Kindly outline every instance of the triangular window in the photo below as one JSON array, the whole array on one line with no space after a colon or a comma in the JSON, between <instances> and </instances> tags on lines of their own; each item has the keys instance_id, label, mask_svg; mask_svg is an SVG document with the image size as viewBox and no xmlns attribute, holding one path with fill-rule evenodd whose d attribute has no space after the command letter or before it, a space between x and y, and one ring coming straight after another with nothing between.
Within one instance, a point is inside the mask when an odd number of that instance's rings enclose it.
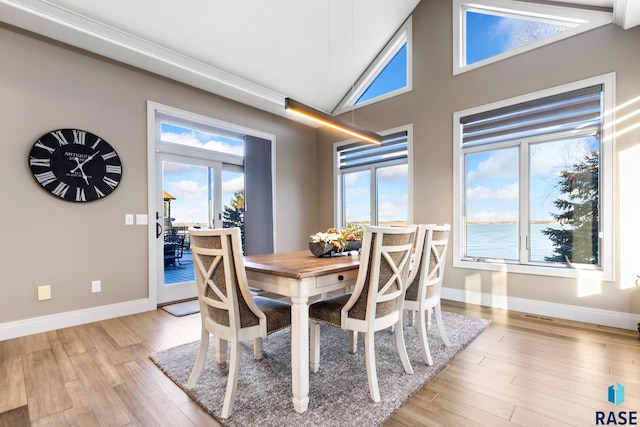
<instances>
[{"instance_id":1,"label":"triangular window","mask_svg":"<svg viewBox=\"0 0 640 427\"><path fill-rule=\"evenodd\" d=\"M357 105L370 100L397 90L407 87L407 44L405 43L369 86L366 90L354 104Z\"/></svg>"},{"instance_id":2,"label":"triangular window","mask_svg":"<svg viewBox=\"0 0 640 427\"><path fill-rule=\"evenodd\" d=\"M411 90L411 18L409 18L378 56L332 113L339 114L361 106L370 104Z\"/></svg>"},{"instance_id":3,"label":"triangular window","mask_svg":"<svg viewBox=\"0 0 640 427\"><path fill-rule=\"evenodd\" d=\"M464 0L454 0L454 74L477 68L506 58L592 29L613 22L613 13L569 7L565 7L519 2L508 0L475 0L471 3Z\"/></svg>"}]
</instances>

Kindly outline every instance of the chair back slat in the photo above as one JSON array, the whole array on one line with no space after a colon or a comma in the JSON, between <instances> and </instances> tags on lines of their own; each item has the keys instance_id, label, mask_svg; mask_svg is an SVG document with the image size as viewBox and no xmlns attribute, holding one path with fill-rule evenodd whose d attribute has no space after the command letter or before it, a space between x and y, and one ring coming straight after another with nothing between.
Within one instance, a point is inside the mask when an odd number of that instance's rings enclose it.
<instances>
[{"instance_id":1,"label":"chair back slat","mask_svg":"<svg viewBox=\"0 0 640 427\"><path fill-rule=\"evenodd\" d=\"M236 227L227 229L190 229L190 239L196 275L196 281L203 320L208 319L215 323L228 328L233 335L242 328L258 325L265 316L253 300L248 288L241 249L240 231Z\"/></svg>"},{"instance_id":2,"label":"chair back slat","mask_svg":"<svg viewBox=\"0 0 640 427\"><path fill-rule=\"evenodd\" d=\"M413 247L416 230L415 226L405 227L382 227L366 226L364 232L361 256L361 263L355 287L351 297L342 310L348 317L363 320L385 316L393 312L402 310L402 303L407 281L411 254Z\"/></svg>"}]
</instances>

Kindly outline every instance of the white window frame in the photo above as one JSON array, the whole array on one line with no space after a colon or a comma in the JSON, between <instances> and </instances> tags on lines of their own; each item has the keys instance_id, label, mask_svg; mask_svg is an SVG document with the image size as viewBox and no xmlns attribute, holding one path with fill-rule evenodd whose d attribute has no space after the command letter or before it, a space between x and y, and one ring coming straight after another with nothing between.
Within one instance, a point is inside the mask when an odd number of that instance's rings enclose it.
<instances>
[{"instance_id":1,"label":"white window frame","mask_svg":"<svg viewBox=\"0 0 640 427\"><path fill-rule=\"evenodd\" d=\"M453 0L453 75L457 75L528 51L605 25L613 23L613 13L586 9L508 0ZM536 42L516 48L471 64L466 64L466 14L468 10L498 15L502 15L553 23L563 22L577 24L574 28Z\"/></svg>"},{"instance_id":2,"label":"white window frame","mask_svg":"<svg viewBox=\"0 0 640 427\"><path fill-rule=\"evenodd\" d=\"M547 276L574 278L584 278L611 281L615 280L614 268L615 264L614 242L614 214L613 209L615 205L614 176L615 159L614 154L614 137L615 72L599 76L494 103L456 112L453 117L453 168L454 188L453 209L454 217L453 221L456 234L452 240L453 246L453 263L454 267L478 270L484 270ZM464 258L465 238L465 187L465 154L473 150L463 150L461 118L474 114L595 85L603 84L603 110L600 160L601 178L600 210L602 239L600 249L601 269L586 269L557 265L537 265L489 259L471 260ZM520 182L521 187L529 184L525 176L526 182ZM521 203L518 210L526 209L526 201L525 206Z\"/></svg>"},{"instance_id":3,"label":"white window frame","mask_svg":"<svg viewBox=\"0 0 640 427\"><path fill-rule=\"evenodd\" d=\"M408 92L412 90L412 17L410 16L399 29L394 36L357 81L332 112L335 115L350 111L368 105ZM407 48L407 86L400 88L386 93L363 102L356 105L357 101L375 80L405 44L406 42Z\"/></svg>"},{"instance_id":4,"label":"white window frame","mask_svg":"<svg viewBox=\"0 0 640 427\"><path fill-rule=\"evenodd\" d=\"M335 142L333 146L334 184L334 224L341 228L344 219L343 214L343 174L360 170L372 170L371 189L371 220L377 224L377 204L375 188L375 169L382 167L405 164L405 161L384 161L377 163L356 168L352 168L342 172L339 167L339 147L357 142L357 139ZM412 168L413 125L409 124L380 132L378 132L381 136L389 135L400 132L407 132L407 158L406 162L407 166L408 182L408 216L407 220L409 224L413 223L413 177Z\"/></svg>"}]
</instances>

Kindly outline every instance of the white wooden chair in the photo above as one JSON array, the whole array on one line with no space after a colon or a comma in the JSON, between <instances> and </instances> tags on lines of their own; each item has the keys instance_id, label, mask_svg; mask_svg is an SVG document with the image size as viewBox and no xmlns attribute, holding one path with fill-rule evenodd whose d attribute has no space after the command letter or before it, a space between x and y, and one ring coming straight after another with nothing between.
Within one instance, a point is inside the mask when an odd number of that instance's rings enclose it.
<instances>
[{"instance_id":1,"label":"white wooden chair","mask_svg":"<svg viewBox=\"0 0 640 427\"><path fill-rule=\"evenodd\" d=\"M415 256L412 264L405 296L404 309L412 312L412 323L415 323L415 313L419 319L415 325L421 345L424 360L427 365L432 365L433 361L430 351L427 336L427 331L431 323L431 310L435 312L437 326L445 346L451 345L443 325L440 300L444 268L449 235L451 226L447 224L441 225L429 224L418 225L418 232L416 240Z\"/></svg>"},{"instance_id":2,"label":"white wooden chair","mask_svg":"<svg viewBox=\"0 0 640 427\"><path fill-rule=\"evenodd\" d=\"M258 359L262 358L262 339L271 333L289 326L291 322L291 309L288 303L252 295L248 287L241 246L240 228L230 228L226 229L189 229L190 238L202 324L202 331L198 355L187 385L190 389L195 386L204 366L209 346L209 333L216 338L216 361L224 364L228 345L230 349L230 358L229 373L221 417L228 418L231 414L235 398L239 371L241 342L250 340L254 341L254 358Z\"/></svg>"},{"instance_id":3,"label":"white wooden chair","mask_svg":"<svg viewBox=\"0 0 640 427\"><path fill-rule=\"evenodd\" d=\"M403 304L416 226L399 228L365 226L360 262L360 266L353 293L319 301L309 306L309 315L311 322L310 347L311 370L316 373L319 369L320 339L320 322L352 331L350 338L350 351L355 352L358 331L364 334L366 367L371 399L376 402L380 401L375 359L374 336L375 332L395 325L395 337L398 352L406 374L414 374L410 364L405 345L402 327Z\"/></svg>"}]
</instances>

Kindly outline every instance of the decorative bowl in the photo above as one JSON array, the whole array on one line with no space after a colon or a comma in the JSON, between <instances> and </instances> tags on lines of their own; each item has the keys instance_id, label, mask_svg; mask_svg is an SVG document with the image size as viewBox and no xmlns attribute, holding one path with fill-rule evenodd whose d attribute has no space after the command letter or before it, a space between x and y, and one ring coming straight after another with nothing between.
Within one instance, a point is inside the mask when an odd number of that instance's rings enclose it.
<instances>
[{"instance_id":1,"label":"decorative bowl","mask_svg":"<svg viewBox=\"0 0 640 427\"><path fill-rule=\"evenodd\" d=\"M362 241L360 240L355 240L353 241L348 241L346 242L346 246L344 249L345 252L356 251L360 252L362 245Z\"/></svg>"},{"instance_id":2,"label":"decorative bowl","mask_svg":"<svg viewBox=\"0 0 640 427\"><path fill-rule=\"evenodd\" d=\"M322 242L309 242L309 248L313 255L317 257L321 257L321 256L329 254L336 249L332 243Z\"/></svg>"}]
</instances>

